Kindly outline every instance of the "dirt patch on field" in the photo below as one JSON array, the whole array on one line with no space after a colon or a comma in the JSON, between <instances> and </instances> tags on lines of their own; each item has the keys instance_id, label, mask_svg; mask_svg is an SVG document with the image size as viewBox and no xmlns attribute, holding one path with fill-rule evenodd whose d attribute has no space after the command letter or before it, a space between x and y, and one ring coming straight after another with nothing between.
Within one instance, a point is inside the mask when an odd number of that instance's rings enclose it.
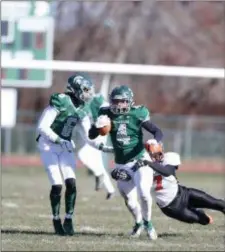
<instances>
[{"instance_id":1,"label":"dirt patch on field","mask_svg":"<svg viewBox=\"0 0 225 252\"><path fill-rule=\"evenodd\" d=\"M193 171L199 172L220 173L225 173L225 160L218 160L208 159L210 160L204 159L200 159L196 160L185 160L180 168L180 171L186 171L195 172ZM39 156L15 156L17 155L12 156L8 156L4 155L1 159L1 163L3 167L12 166L35 167L42 166L42 164ZM83 166L81 162L77 160L77 167L79 168ZM113 161L110 161L109 165L112 169L114 164Z\"/></svg>"}]
</instances>

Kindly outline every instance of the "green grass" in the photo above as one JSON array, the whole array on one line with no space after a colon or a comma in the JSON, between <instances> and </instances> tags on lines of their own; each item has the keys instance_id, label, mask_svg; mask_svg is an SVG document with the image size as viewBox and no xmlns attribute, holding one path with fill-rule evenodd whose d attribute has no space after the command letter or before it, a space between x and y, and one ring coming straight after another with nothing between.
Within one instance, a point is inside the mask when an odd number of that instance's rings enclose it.
<instances>
[{"instance_id":1,"label":"green grass","mask_svg":"<svg viewBox=\"0 0 225 252\"><path fill-rule=\"evenodd\" d=\"M127 234L133 225L133 221L125 206L121 197L117 194L114 198L109 201L105 200L106 192L103 190L99 192L94 192L94 178L87 175L86 169L81 169L76 172L78 192L76 207L76 228L77 234L73 237L59 237L53 234L50 212L49 199L49 184L43 168L22 168L2 168L2 224L1 228L2 236L2 251L21 251L133 251L224 251L224 216L220 213L213 211L206 211L214 217L214 224L207 226L185 224L168 218L161 213L158 208L154 204L153 213L153 221L159 235L158 241L150 242L144 232L141 237L135 240L131 240ZM192 174L184 173L179 175L179 181L186 185L202 189L217 197L223 197L223 189L224 177L220 175L200 174ZM64 204L62 204L62 218L64 211ZM61 202L64 203L64 197Z\"/></svg>"}]
</instances>

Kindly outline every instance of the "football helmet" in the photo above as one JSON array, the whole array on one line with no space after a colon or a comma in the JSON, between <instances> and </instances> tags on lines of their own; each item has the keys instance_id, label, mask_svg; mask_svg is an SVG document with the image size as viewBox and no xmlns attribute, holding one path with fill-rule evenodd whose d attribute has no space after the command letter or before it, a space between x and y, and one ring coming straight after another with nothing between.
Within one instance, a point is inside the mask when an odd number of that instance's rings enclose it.
<instances>
[{"instance_id":1,"label":"football helmet","mask_svg":"<svg viewBox=\"0 0 225 252\"><path fill-rule=\"evenodd\" d=\"M122 86L115 87L111 92L109 96L110 106L110 110L115 114L124 114L130 111L132 105L134 104L133 99L133 93L131 89L128 86L124 85L120 85Z\"/></svg>"},{"instance_id":2,"label":"football helmet","mask_svg":"<svg viewBox=\"0 0 225 252\"><path fill-rule=\"evenodd\" d=\"M66 92L69 93L71 93L79 102L84 103L89 101L92 99L94 92L94 90L92 82L88 75L83 73L79 73L74 75L73 75L68 78L68 83L66 88Z\"/></svg>"},{"instance_id":3,"label":"football helmet","mask_svg":"<svg viewBox=\"0 0 225 252\"><path fill-rule=\"evenodd\" d=\"M145 146L145 148L149 154L153 162L157 161L158 162L162 162L162 161L164 157L164 151L162 143L156 143L158 144L150 143L147 141L144 146Z\"/></svg>"}]
</instances>

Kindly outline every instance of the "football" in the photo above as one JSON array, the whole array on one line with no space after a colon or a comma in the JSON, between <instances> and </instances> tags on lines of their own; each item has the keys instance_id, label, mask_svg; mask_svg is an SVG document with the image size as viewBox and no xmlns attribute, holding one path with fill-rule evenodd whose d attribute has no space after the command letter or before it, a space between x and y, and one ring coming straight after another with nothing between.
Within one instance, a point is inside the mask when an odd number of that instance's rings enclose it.
<instances>
[{"instance_id":1,"label":"football","mask_svg":"<svg viewBox=\"0 0 225 252\"><path fill-rule=\"evenodd\" d=\"M104 136L108 134L110 132L111 128L111 123L110 125L104 126L98 129L99 130L99 134L102 136Z\"/></svg>"}]
</instances>

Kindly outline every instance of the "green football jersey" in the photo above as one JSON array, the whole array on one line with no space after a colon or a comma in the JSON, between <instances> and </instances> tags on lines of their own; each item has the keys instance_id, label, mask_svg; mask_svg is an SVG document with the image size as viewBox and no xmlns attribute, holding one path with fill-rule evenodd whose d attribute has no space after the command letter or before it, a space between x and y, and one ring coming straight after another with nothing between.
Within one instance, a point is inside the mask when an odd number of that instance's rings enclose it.
<instances>
[{"instance_id":1,"label":"green football jersey","mask_svg":"<svg viewBox=\"0 0 225 252\"><path fill-rule=\"evenodd\" d=\"M51 129L60 137L66 140L71 140L73 130L78 121L83 119L87 114L88 113L88 109L86 105L80 105L79 107L75 107L70 97L70 96L67 95L63 93L55 93L57 94L53 94L50 98L50 106L54 107L59 113L54 121L51 126Z\"/></svg>"},{"instance_id":2,"label":"green football jersey","mask_svg":"<svg viewBox=\"0 0 225 252\"><path fill-rule=\"evenodd\" d=\"M95 95L92 99L89 104L90 110L90 115L93 121L95 122L98 116L98 113L100 108L104 102L105 101L103 96L100 94L96 94L98 95Z\"/></svg>"},{"instance_id":3,"label":"green football jersey","mask_svg":"<svg viewBox=\"0 0 225 252\"><path fill-rule=\"evenodd\" d=\"M111 119L112 127L110 134L111 140L114 150L115 158L115 162L119 164L124 164L134 159L140 158L144 153L143 135L141 125L143 121L149 120L150 116L149 115L149 111L146 107L142 106L132 106L129 112L125 114L114 114L111 112L109 107L104 107L99 110L99 115L107 115Z\"/></svg>"}]
</instances>

